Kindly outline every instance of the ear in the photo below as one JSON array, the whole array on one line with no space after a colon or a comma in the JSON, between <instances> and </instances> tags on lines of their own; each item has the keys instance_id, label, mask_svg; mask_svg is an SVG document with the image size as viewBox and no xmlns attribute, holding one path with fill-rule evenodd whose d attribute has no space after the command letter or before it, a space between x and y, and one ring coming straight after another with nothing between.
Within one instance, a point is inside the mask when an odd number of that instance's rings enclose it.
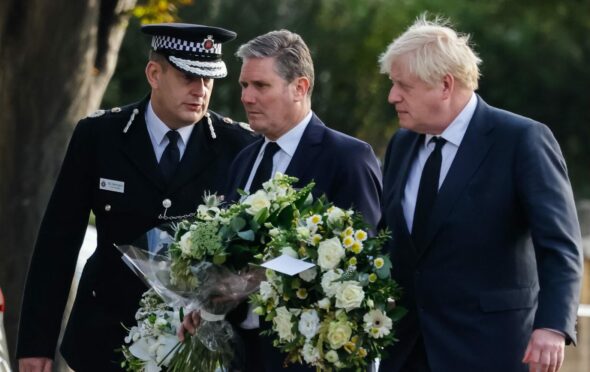
<instances>
[{"instance_id":1,"label":"ear","mask_svg":"<svg viewBox=\"0 0 590 372\"><path fill-rule=\"evenodd\" d=\"M148 61L145 70L146 78L152 89L158 89L159 85L160 78L163 71L162 66L158 63L154 61Z\"/></svg>"},{"instance_id":2,"label":"ear","mask_svg":"<svg viewBox=\"0 0 590 372\"><path fill-rule=\"evenodd\" d=\"M441 92L444 99L448 99L451 96L454 89L454 78L451 74L447 74L443 76L442 83L442 90Z\"/></svg>"},{"instance_id":3,"label":"ear","mask_svg":"<svg viewBox=\"0 0 590 372\"><path fill-rule=\"evenodd\" d=\"M293 81L294 93L294 98L298 101L305 99L309 90L310 86L310 82L308 78L306 77L298 77Z\"/></svg>"}]
</instances>

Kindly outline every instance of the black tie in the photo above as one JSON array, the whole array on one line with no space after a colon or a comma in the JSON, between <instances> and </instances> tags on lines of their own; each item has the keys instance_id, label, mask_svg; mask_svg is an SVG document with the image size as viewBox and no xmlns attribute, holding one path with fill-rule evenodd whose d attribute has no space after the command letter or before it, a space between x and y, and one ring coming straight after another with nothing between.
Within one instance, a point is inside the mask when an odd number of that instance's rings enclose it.
<instances>
[{"instance_id":1,"label":"black tie","mask_svg":"<svg viewBox=\"0 0 590 372\"><path fill-rule=\"evenodd\" d=\"M180 160L180 152L177 143L180 136L178 132L173 130L169 130L166 134L169 140L169 143L165 149L160 160L159 167L166 181L170 181L177 167Z\"/></svg>"},{"instance_id":2,"label":"black tie","mask_svg":"<svg viewBox=\"0 0 590 372\"><path fill-rule=\"evenodd\" d=\"M262 188L262 184L270 179L272 175L273 161L273 157L276 152L280 150L280 146L275 142L268 142L264 150L263 158L259 164L252 182L249 189L251 194L258 190Z\"/></svg>"},{"instance_id":3,"label":"black tie","mask_svg":"<svg viewBox=\"0 0 590 372\"><path fill-rule=\"evenodd\" d=\"M412 229L412 237L417 248L422 249L422 242L426 235L430 214L435 202L438 191L439 182L442 159L441 150L447 140L440 137L433 137L430 141L435 143L435 148L429 156L424 166L421 177L418 191Z\"/></svg>"}]
</instances>

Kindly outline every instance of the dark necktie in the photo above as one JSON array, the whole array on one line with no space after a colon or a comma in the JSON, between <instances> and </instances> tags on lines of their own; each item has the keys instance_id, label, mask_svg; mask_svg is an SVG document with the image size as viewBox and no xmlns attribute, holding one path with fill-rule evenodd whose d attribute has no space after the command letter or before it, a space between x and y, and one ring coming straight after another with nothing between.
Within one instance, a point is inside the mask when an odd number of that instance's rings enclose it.
<instances>
[{"instance_id":1,"label":"dark necktie","mask_svg":"<svg viewBox=\"0 0 590 372\"><path fill-rule=\"evenodd\" d=\"M170 181L177 167L180 160L180 152L177 144L180 137L179 133L173 130L169 130L166 134L169 140L169 143L165 149L160 160L159 167L166 181Z\"/></svg>"},{"instance_id":2,"label":"dark necktie","mask_svg":"<svg viewBox=\"0 0 590 372\"><path fill-rule=\"evenodd\" d=\"M273 161L273 157L276 152L280 150L280 146L275 142L268 142L264 150L263 157L257 169L249 189L251 194L262 188L262 184L270 179L272 175Z\"/></svg>"},{"instance_id":3,"label":"dark necktie","mask_svg":"<svg viewBox=\"0 0 590 372\"><path fill-rule=\"evenodd\" d=\"M430 214L436 200L439 185L440 171L442 160L442 156L441 152L442 148L447 141L440 137L433 137L430 141L435 143L435 148L429 156L424 166L421 177L418 191L412 229L412 237L416 247L423 250L422 242L425 237L428 227Z\"/></svg>"}]
</instances>

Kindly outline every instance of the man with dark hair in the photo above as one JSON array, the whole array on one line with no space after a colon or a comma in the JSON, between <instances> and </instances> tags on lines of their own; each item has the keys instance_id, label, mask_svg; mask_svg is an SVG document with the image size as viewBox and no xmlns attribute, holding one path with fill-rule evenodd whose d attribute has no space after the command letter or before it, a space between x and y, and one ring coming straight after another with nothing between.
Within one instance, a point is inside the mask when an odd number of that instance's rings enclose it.
<instances>
[{"instance_id":1,"label":"man with dark hair","mask_svg":"<svg viewBox=\"0 0 590 372\"><path fill-rule=\"evenodd\" d=\"M303 40L298 34L285 30L278 30L259 36L241 46L236 54L243 61L239 81L242 88L241 99L252 129L264 137L246 148L238 155L230 171L231 179L226 194L231 199L237 199L237 188L253 193L277 172L299 178L296 187L301 187L313 180L315 184L314 196L325 194L329 201L342 208L354 208L361 213L369 224L375 227L380 218L381 176L378 162L370 145L327 127L311 110L311 98L314 82L314 69L310 51ZM260 328L266 327L245 303L229 315L241 338L242 349L238 345L235 369L244 372L285 371L311 371L315 369L293 364L283 368L286 356L273 346L270 337L260 335ZM185 318L184 326L190 331L194 331L194 318L194 313Z\"/></svg>"},{"instance_id":2,"label":"man with dark hair","mask_svg":"<svg viewBox=\"0 0 590 372\"><path fill-rule=\"evenodd\" d=\"M236 38L234 32L219 28L187 24L160 24L145 26L141 30L152 37L152 52L145 71L152 93L141 102L107 111L100 110L79 122L75 130L41 226L30 268L24 297L17 352L21 371L50 371L59 333L62 316L81 243L83 239L90 211L96 216L98 243L95 253L88 259L80 280L77 294L60 349L68 364L77 371L120 371L121 354L115 351L124 343L125 331L123 325L132 326L141 295L147 288L123 262L114 244L129 244L144 232L177 216L186 216L194 212L204 192L221 190L230 165L235 155L255 138L246 125L240 125L207 109L214 81L227 75L225 63L221 60L221 44Z\"/></svg>"}]
</instances>

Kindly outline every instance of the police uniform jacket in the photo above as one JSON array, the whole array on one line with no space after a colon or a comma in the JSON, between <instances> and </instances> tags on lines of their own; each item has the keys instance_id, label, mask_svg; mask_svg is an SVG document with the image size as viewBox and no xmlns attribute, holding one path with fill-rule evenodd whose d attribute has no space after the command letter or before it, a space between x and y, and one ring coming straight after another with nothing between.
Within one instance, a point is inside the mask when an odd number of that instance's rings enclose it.
<instances>
[{"instance_id":1,"label":"police uniform jacket","mask_svg":"<svg viewBox=\"0 0 590 372\"><path fill-rule=\"evenodd\" d=\"M24 295L17 353L17 357L53 357L60 329L60 325L79 251L86 229L90 211L96 215L97 249L86 263L78 287L76 298L60 349L68 364L77 371L101 371L116 370L121 357L115 350L123 344L126 332L123 326L135 325L134 315L141 295L147 288L124 263L114 244L129 244L147 230L163 223L158 217L164 214L163 202L168 199L171 205L166 212L167 217L185 215L195 211L205 191L221 190L230 165L235 155L255 138L252 132L226 118L210 112L212 131L206 116L195 125L180 163L171 181L167 184L159 171L156 158L145 123L144 114L148 102L147 98L141 102L107 112L101 111L79 122L75 130L43 220L32 259ZM115 187L101 187L101 181L115 181Z\"/></svg>"}]
</instances>

